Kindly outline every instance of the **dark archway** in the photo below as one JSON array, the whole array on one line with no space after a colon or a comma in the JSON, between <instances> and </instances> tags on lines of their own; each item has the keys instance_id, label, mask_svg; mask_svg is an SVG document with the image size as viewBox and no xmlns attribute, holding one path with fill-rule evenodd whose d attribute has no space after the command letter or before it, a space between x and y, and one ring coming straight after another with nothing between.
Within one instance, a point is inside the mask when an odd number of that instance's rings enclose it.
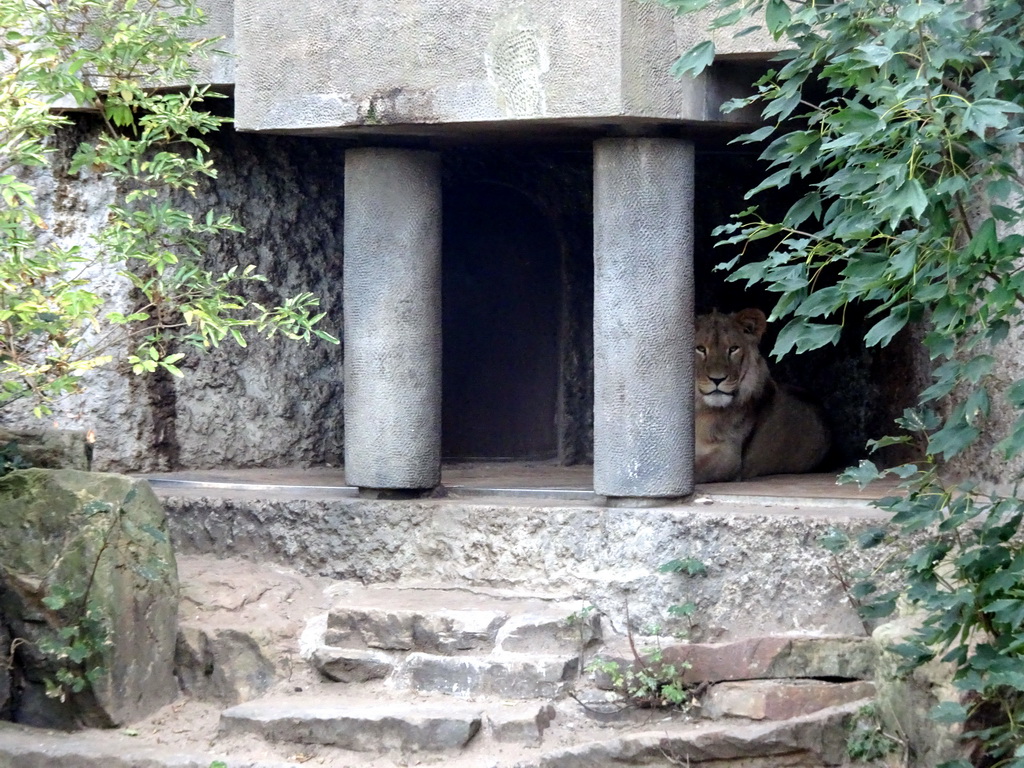
<instances>
[{"instance_id":1,"label":"dark archway","mask_svg":"<svg viewBox=\"0 0 1024 768\"><path fill-rule=\"evenodd\" d=\"M553 458L558 455L559 353L561 306L561 257L557 232L537 205L518 189L494 183L473 182L453 185L446 190L443 202L443 455L449 459L526 459Z\"/></svg>"}]
</instances>

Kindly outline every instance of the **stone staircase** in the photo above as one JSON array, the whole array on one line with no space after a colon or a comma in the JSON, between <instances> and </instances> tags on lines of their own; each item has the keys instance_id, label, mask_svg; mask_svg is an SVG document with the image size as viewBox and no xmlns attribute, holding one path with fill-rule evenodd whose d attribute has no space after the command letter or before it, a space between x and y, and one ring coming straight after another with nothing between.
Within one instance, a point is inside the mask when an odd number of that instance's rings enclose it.
<instances>
[{"instance_id":1,"label":"stone staircase","mask_svg":"<svg viewBox=\"0 0 1024 768\"><path fill-rule=\"evenodd\" d=\"M462 749L474 740L538 745L556 713L554 704L576 685L584 652L600 641L600 621L596 615L587 620L570 621L579 603L464 589L418 589L345 585L334 606L324 615L311 621L301 640L303 654L325 682L316 698L300 694L256 700L224 710L219 724L223 734L251 733L272 741L333 746L359 752L442 752Z\"/></svg>"},{"instance_id":2,"label":"stone staircase","mask_svg":"<svg viewBox=\"0 0 1024 768\"><path fill-rule=\"evenodd\" d=\"M209 768L216 760L231 768L394 768L418 764L463 768L583 768L708 765L716 768L815 768L844 764L847 726L872 698L876 650L827 572L833 562L813 541L837 525L854 537L879 519L867 506L751 502L705 499L699 504L650 509L603 508L573 501L447 500L371 501L345 497L321 498L304 490L266 499L262 490L222 497L183 494L166 498L182 584L177 668L182 695L175 704L125 729L56 734L0 723L0 768ZM607 672L613 662L632 669L639 654L656 674L673 665L694 702L687 710L634 705L623 699ZM725 641L688 643L638 633L684 592L697 606L701 637ZM657 570L669 558L691 555L709 563L708 576L686 582Z\"/></svg>"},{"instance_id":3,"label":"stone staircase","mask_svg":"<svg viewBox=\"0 0 1024 768\"><path fill-rule=\"evenodd\" d=\"M182 620L181 680L193 694L183 709L202 707L202 728L166 712L126 731L52 735L5 726L0 729L0 765L10 768L61 764L110 768L208 768L218 759L230 768L279 768L312 765L375 768L424 764L469 768L560 768L698 765L758 767L839 765L844 761L846 724L873 695L874 645L866 638L794 635L753 638L718 644L685 644L663 639L659 654L646 662L652 672L673 665L696 699L691 711L630 706L606 673L612 663L636 665L632 648L657 639L623 637L602 615L566 598L460 586L448 588L317 582L293 572L262 585L259 567L243 562L204 563L204 558L183 558L183 582L202 565L206 585L187 585ZM325 589L328 608L298 621L284 615L291 605L310 610L302 593ZM256 664L244 648L257 648L262 659ZM221 682L203 686L202 678Z\"/></svg>"}]
</instances>

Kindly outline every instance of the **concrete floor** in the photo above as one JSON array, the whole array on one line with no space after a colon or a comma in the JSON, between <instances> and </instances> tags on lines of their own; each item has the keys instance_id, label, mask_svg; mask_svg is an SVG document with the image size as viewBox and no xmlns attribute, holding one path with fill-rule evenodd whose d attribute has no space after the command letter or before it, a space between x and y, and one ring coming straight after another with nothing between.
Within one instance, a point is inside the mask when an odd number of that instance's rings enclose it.
<instances>
[{"instance_id":1,"label":"concrete floor","mask_svg":"<svg viewBox=\"0 0 1024 768\"><path fill-rule=\"evenodd\" d=\"M583 501L594 501L592 465L562 466L548 462L480 462L446 464L442 469L442 484L448 493L455 496L522 497ZM325 496L347 496L356 494L356 490L346 484L343 469L338 467L317 467L313 468L266 468L187 471L144 475L158 490L191 493L200 491L207 495L233 495L237 492L257 490L280 490L292 495ZM835 472L803 475L773 476L729 483L717 483L698 486L695 498L706 497L714 501L771 502L810 500L841 505L862 504L893 493L895 481L876 482L863 491L852 485L838 485Z\"/></svg>"}]
</instances>

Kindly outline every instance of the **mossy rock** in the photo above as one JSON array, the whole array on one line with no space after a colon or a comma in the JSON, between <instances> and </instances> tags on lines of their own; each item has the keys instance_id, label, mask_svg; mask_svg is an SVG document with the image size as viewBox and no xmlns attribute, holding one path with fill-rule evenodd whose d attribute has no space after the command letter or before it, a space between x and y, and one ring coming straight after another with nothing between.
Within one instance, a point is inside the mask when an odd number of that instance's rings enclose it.
<instances>
[{"instance_id":1,"label":"mossy rock","mask_svg":"<svg viewBox=\"0 0 1024 768\"><path fill-rule=\"evenodd\" d=\"M146 482L118 475L67 470L30 469L13 472L0 480L0 618L16 643L9 711L12 719L34 725L57 727L120 725L145 716L175 698L177 690L173 669L177 619L178 579L163 508ZM87 690L65 696L65 701L45 695L45 680L53 680L58 666L40 648L68 627L80 625L86 608L105 625L106 641L94 657L85 662L85 668L100 666L102 670Z\"/></svg>"}]
</instances>

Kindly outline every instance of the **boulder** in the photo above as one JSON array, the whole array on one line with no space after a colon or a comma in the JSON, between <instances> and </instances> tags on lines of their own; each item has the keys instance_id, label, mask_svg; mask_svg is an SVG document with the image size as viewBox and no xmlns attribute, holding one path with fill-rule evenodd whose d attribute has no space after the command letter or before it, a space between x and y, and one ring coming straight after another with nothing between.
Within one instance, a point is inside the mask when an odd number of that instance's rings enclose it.
<instances>
[{"instance_id":1,"label":"boulder","mask_svg":"<svg viewBox=\"0 0 1024 768\"><path fill-rule=\"evenodd\" d=\"M177 697L177 686L173 673L177 619L178 577L162 508L146 482L117 475L65 470L32 469L13 472L0 480L0 623L10 634L15 648L11 673L16 683L11 689L10 716L19 723L66 728L77 725L116 726L145 716ZM99 648L79 665L76 659L58 662L43 650L49 644L60 643L61 634L91 624L103 628L89 633ZM79 693L65 688L63 697L46 696L46 685L55 680L62 665L78 674L93 669L93 682Z\"/></svg>"}]
</instances>

